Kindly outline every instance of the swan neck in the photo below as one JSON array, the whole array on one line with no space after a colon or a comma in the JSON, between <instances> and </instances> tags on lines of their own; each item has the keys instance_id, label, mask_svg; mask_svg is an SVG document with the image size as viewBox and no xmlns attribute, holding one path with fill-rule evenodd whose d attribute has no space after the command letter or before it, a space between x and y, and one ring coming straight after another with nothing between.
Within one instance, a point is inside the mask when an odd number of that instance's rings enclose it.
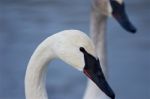
<instances>
[{"instance_id":1,"label":"swan neck","mask_svg":"<svg viewBox=\"0 0 150 99\"><path fill-rule=\"evenodd\" d=\"M106 78L107 76L107 62L106 55L107 57L106 52L106 30L107 16L104 15L99 12L100 11L96 9L92 9L91 18L91 24L90 28L91 32L90 33L92 40L93 41L96 48L96 52L98 56L99 57L103 72ZM109 99L103 92L99 90L99 89L92 81L88 80L88 83L85 94L83 98L84 99Z\"/></svg>"},{"instance_id":2,"label":"swan neck","mask_svg":"<svg viewBox=\"0 0 150 99\"><path fill-rule=\"evenodd\" d=\"M31 57L31 58L27 67L25 78L25 91L26 99L48 99L48 98L45 86L46 76L46 75L48 64L54 57L54 56L50 48L50 44L48 40L45 41L41 44L40 44Z\"/></svg>"},{"instance_id":3,"label":"swan neck","mask_svg":"<svg viewBox=\"0 0 150 99\"><path fill-rule=\"evenodd\" d=\"M106 55L107 57L106 52L106 44L107 46L106 42L107 44L106 39L107 39L106 36L106 30L107 20L107 16L106 16L99 12L99 10L92 9L91 20L91 25L90 29L91 27L90 31L91 30L90 34L91 32L91 37L93 41L96 48L97 54L100 59L103 71L106 77L107 73L106 75L107 70L106 69L107 65L107 61L106 57L107 59Z\"/></svg>"},{"instance_id":4,"label":"swan neck","mask_svg":"<svg viewBox=\"0 0 150 99\"><path fill-rule=\"evenodd\" d=\"M97 2L95 2L99 0L95 0L94 0L91 11L91 18L90 29L90 33L92 40L93 41L96 48L96 52L98 56L99 57L103 72L106 78L107 76L107 62L106 55L107 57L106 52L106 30L107 20L107 16L103 14L102 13L100 10L95 4L97 4ZM87 88L86 89L83 99L109 99L109 97L107 96L100 90L99 89L91 80L88 80Z\"/></svg>"}]
</instances>

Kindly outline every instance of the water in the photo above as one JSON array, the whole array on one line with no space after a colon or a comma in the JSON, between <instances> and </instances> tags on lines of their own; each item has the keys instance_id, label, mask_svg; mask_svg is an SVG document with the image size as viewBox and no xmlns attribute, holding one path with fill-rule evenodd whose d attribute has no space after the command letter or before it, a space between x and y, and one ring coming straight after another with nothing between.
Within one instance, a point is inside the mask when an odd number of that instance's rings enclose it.
<instances>
[{"instance_id":1,"label":"water","mask_svg":"<svg viewBox=\"0 0 150 99\"><path fill-rule=\"evenodd\" d=\"M52 34L65 29L79 29L89 34L89 27L90 5L90 0L68 0L70 1L62 0L0 0L0 99L25 99L24 92L24 78L25 74L26 66L31 55L34 50L39 43L47 37ZM149 31L150 21L150 14L149 10L150 8L150 4L149 0L126 0L127 9L129 14L132 21L138 29L138 33L133 35L128 33L122 29L119 25L114 19L110 18L108 24L108 58L110 74L109 82L116 94L116 99L150 99L150 67L150 35ZM49 71L47 77L47 87L49 99L82 99L83 94L86 87L86 79L84 75L61 61L57 60L52 62L49 67Z\"/></svg>"}]
</instances>

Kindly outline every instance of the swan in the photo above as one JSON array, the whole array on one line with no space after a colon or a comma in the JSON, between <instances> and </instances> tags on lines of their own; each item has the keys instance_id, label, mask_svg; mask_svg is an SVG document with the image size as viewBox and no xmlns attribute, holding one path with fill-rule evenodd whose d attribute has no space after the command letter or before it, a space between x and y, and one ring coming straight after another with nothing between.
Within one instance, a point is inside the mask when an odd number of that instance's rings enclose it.
<instances>
[{"instance_id":1,"label":"swan","mask_svg":"<svg viewBox=\"0 0 150 99\"><path fill-rule=\"evenodd\" d=\"M91 18L90 31L90 35L92 39L95 46L96 52L101 62L101 66L104 74L107 79L108 77L107 59L107 53L106 42L107 44L106 37L106 29L107 21L108 17L114 17L124 29L131 33L135 33L136 32L136 28L133 26L128 17L125 10L125 4L123 0L92 0ZM85 93L83 97L83 99L108 99L108 97L102 93L94 83L89 80L88 79L87 87Z\"/></svg>"},{"instance_id":2,"label":"swan","mask_svg":"<svg viewBox=\"0 0 150 99\"><path fill-rule=\"evenodd\" d=\"M116 99L113 91L110 87L105 79L105 78L100 65L100 62L95 52L95 48L93 43L89 37L84 33L78 30L65 30L51 36L47 38L40 44L39 45L34 52L31 57L28 64L25 76L25 93L26 99L48 99L48 98L45 86L47 67L48 67L48 63L55 59L59 58L68 64L80 71L83 71L85 75L95 83L104 93L112 99Z\"/></svg>"}]
</instances>

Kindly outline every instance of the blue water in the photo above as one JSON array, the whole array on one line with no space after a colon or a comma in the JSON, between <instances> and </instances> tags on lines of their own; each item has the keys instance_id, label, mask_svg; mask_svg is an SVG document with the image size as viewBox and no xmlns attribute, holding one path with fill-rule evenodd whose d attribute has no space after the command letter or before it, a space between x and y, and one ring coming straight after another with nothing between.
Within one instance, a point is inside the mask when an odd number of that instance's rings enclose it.
<instances>
[{"instance_id":1,"label":"blue water","mask_svg":"<svg viewBox=\"0 0 150 99\"><path fill-rule=\"evenodd\" d=\"M25 74L26 66L30 57L34 50L40 42L50 35L59 31L66 29L79 29L89 34L90 0L25 0L0 0L0 99L25 99L24 92L24 78ZM108 59L110 75L109 82L116 94L116 99L150 99L150 32L150 11L149 13L150 5L150 0L126 0L127 10L130 18L135 25L138 29L137 34L131 34L122 29L119 25L113 18L109 18L108 25L107 39L108 41ZM83 94L86 87L86 78L81 72L77 71L71 67L59 60L56 60L49 64L49 68L47 78L47 87L49 99L82 99Z\"/></svg>"}]
</instances>

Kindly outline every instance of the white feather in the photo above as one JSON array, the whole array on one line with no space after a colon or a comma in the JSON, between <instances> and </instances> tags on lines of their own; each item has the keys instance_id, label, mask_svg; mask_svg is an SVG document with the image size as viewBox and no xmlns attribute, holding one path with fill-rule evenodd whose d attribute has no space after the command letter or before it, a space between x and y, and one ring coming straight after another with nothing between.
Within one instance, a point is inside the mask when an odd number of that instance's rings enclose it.
<instances>
[{"instance_id":1,"label":"white feather","mask_svg":"<svg viewBox=\"0 0 150 99\"><path fill-rule=\"evenodd\" d=\"M93 44L89 37L84 33L80 31L76 30L67 30L60 32L53 35L44 40L37 48L34 52L31 58L27 67L25 78L25 91L26 99L48 99L46 90L45 86L46 74L47 68L47 64L54 59L59 58L63 60L65 62L78 69L79 70L83 70L85 64L84 59L83 53L79 50L80 47L84 47L88 53L89 53L94 56L95 56L95 49Z\"/></svg>"}]
</instances>

